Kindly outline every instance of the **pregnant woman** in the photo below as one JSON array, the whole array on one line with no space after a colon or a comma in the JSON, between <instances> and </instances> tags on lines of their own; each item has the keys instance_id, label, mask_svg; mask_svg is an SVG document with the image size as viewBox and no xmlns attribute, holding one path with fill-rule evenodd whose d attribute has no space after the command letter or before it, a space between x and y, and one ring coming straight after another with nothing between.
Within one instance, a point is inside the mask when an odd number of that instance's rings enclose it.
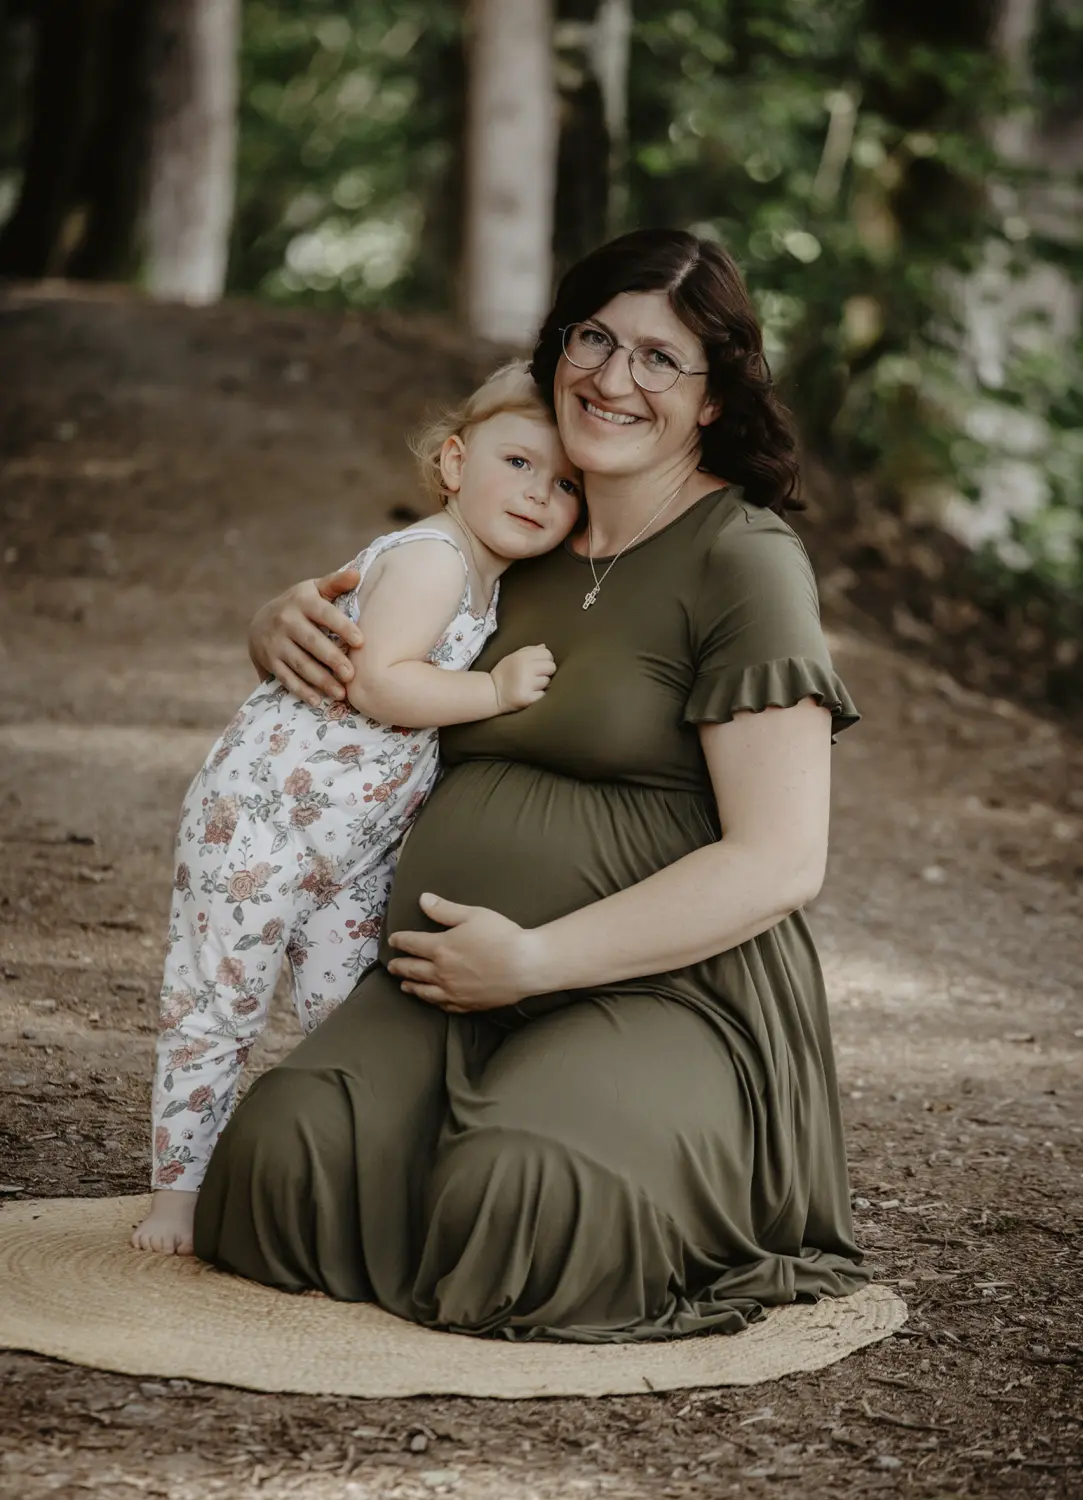
<instances>
[{"instance_id":1,"label":"pregnant woman","mask_svg":"<svg viewBox=\"0 0 1083 1500\"><path fill-rule=\"evenodd\" d=\"M772 391L757 324L737 269L721 248L680 231L638 231L595 251L565 276L534 353L533 374L584 477L589 520L561 550L512 567L505 577L499 630L477 663L486 669L523 645L545 643L558 665L546 698L519 713L441 732L444 775L401 851L380 962L323 1025L252 1087L215 1149L196 1214L195 1251L218 1266L276 1287L375 1302L408 1320L467 1332L591 1341L654 1338L742 1327L767 1305L852 1292L868 1280L852 1241L845 1158L823 980L802 907L821 887L827 850L830 739L858 718L822 639L814 579L802 544L782 516L797 483L791 428ZM295 690L341 695L349 664L318 625L342 626L310 582L263 609L252 634L255 660Z\"/></svg>"}]
</instances>

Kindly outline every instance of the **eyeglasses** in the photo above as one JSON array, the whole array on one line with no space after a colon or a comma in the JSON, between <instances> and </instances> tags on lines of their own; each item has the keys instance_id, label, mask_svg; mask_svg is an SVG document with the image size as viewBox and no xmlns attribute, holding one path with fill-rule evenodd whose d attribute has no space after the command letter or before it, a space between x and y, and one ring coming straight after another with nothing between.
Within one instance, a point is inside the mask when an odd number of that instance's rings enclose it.
<instances>
[{"instance_id":1,"label":"eyeglasses","mask_svg":"<svg viewBox=\"0 0 1083 1500\"><path fill-rule=\"evenodd\" d=\"M680 377L709 374L707 370L688 369L681 366L672 354L657 346L643 345L629 348L616 342L603 328L589 322L571 324L561 329L563 353L570 363L580 369L592 370L601 368L619 349L627 349L629 369L634 382L645 391L659 393L672 388Z\"/></svg>"}]
</instances>

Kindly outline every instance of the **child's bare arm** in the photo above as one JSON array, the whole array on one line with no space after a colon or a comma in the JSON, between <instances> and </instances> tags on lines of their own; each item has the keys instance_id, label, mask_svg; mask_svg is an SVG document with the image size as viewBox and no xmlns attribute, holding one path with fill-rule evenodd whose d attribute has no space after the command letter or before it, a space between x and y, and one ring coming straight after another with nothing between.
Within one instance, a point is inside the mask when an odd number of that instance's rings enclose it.
<instances>
[{"instance_id":1,"label":"child's bare arm","mask_svg":"<svg viewBox=\"0 0 1083 1500\"><path fill-rule=\"evenodd\" d=\"M359 624L365 638L364 647L349 654L356 675L347 685L347 695L352 706L377 721L409 727L438 727L492 717L540 698L554 669L544 648L526 648L535 658L517 662L526 653L516 652L491 673L441 670L425 659L456 614L464 589L463 563L454 549L440 541L417 541L390 551L376 565L378 570L362 597Z\"/></svg>"}]
</instances>

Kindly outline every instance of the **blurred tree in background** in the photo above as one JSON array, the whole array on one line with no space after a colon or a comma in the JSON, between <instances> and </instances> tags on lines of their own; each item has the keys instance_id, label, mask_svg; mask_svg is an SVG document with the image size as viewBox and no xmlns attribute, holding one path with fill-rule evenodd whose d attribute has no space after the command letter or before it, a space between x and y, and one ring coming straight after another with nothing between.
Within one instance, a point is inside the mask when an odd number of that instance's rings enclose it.
<instances>
[{"instance_id":1,"label":"blurred tree in background","mask_svg":"<svg viewBox=\"0 0 1083 1500\"><path fill-rule=\"evenodd\" d=\"M974 549L990 593L1078 638L1083 585L1083 6L1072 0L682 0L513 0L517 15L551 18L551 54L530 77L549 78L559 123L549 213L536 216L534 259L559 271L611 232L641 224L682 224L723 240L744 268L763 320L770 354L812 452L845 493L873 551L903 527L944 526ZM491 29L494 0L241 0L235 195L227 289L274 301L456 312L470 305L470 266L497 233L477 217L478 131L469 132L471 79L480 98L478 26ZM159 9L128 0L0 1L0 219L0 272L141 278L156 285L138 215L160 171L152 125L164 108L139 18ZM35 135L34 66L51 34L69 83ZM526 149L500 120L491 124L493 155ZM1061 640L1058 671L1079 686L1078 647ZM523 20L522 48L545 45Z\"/></svg>"}]
</instances>

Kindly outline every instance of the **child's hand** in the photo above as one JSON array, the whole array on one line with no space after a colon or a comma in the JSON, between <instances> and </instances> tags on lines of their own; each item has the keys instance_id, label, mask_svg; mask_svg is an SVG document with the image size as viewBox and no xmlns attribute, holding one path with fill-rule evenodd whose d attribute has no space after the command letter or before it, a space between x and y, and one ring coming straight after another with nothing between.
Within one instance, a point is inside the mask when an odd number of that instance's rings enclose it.
<instances>
[{"instance_id":1,"label":"child's hand","mask_svg":"<svg viewBox=\"0 0 1083 1500\"><path fill-rule=\"evenodd\" d=\"M496 693L498 713L514 712L540 700L556 670L554 658L547 647L539 645L524 647L505 658L492 669L491 675Z\"/></svg>"}]
</instances>

